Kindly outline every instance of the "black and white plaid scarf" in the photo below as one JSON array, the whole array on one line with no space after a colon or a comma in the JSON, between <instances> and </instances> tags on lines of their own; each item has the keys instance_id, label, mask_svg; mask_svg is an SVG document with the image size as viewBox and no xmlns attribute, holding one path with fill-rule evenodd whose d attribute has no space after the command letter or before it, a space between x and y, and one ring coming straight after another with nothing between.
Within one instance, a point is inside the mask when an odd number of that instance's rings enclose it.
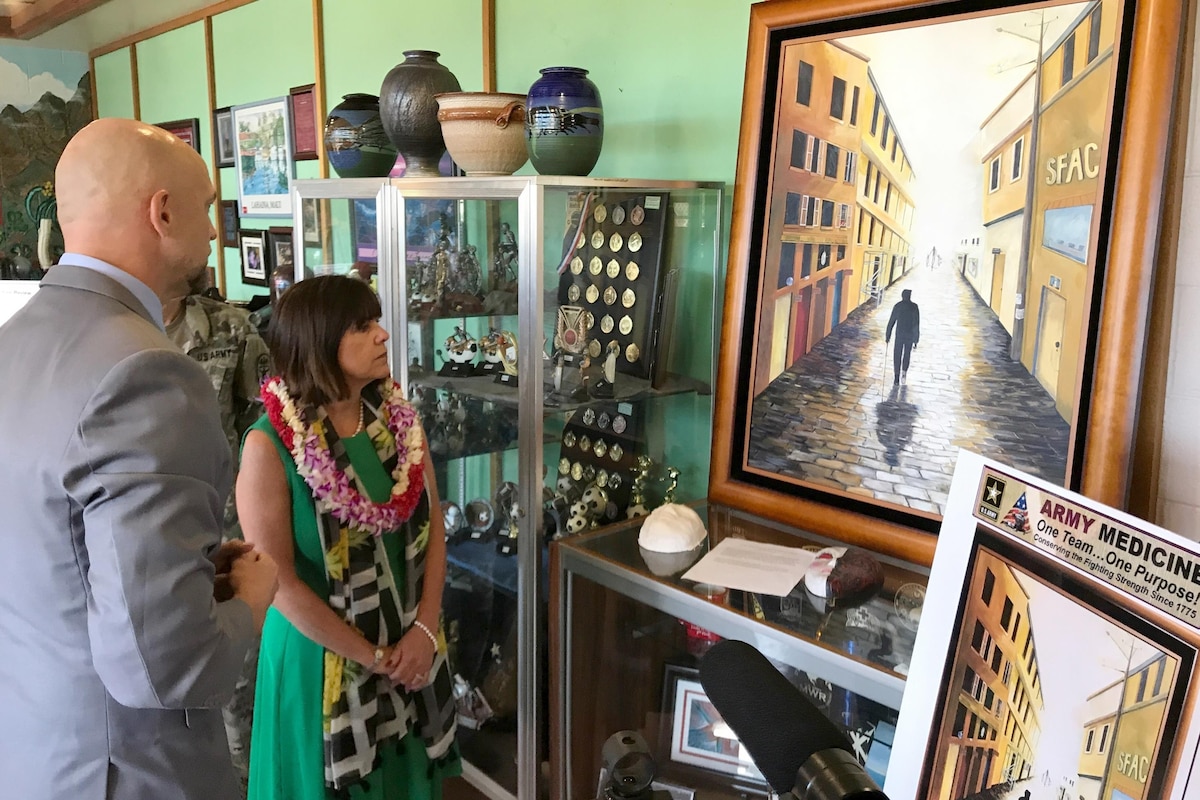
<instances>
[{"instance_id":1,"label":"black and white plaid scarf","mask_svg":"<svg viewBox=\"0 0 1200 800\"><path fill-rule=\"evenodd\" d=\"M428 686L412 693L326 649L323 689L325 784L338 793L362 779L377 766L377 748L390 739L402 737L411 725L416 728L433 763L450 756L456 729L456 715L444 635L439 624L435 657ZM415 621L422 592L430 515L429 495L425 492L413 513L395 534L404 536L406 566L404 587L397 587L381 537L342 524L331 513L316 511L329 586L328 605L378 647L395 644ZM365 427L389 476L397 465L396 444L381 414L381 399L377 389L370 387L362 394L370 421ZM308 407L301 412L306 424L312 426L331 453L337 465L366 497L366 490L350 463L346 450L323 409Z\"/></svg>"}]
</instances>

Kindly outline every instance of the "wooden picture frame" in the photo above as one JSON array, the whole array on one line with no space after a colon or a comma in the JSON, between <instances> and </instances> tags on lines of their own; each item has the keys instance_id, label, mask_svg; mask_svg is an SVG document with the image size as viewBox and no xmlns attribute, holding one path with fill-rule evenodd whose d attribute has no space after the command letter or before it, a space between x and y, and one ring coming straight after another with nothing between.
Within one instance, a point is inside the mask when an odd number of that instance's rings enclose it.
<instances>
[{"instance_id":1,"label":"wooden picture frame","mask_svg":"<svg viewBox=\"0 0 1200 800\"><path fill-rule=\"evenodd\" d=\"M784 0L752 6L718 378L709 500L921 563L930 563L958 446L974 449L1118 507L1126 500L1142 373L1141 350L1145 339L1185 15L1182 0L1067 3L863 0L850 9L836 0ZM892 375L908 309L889 333L891 312L906 287L925 316L902 383Z\"/></svg>"},{"instance_id":2,"label":"wooden picture frame","mask_svg":"<svg viewBox=\"0 0 1200 800\"><path fill-rule=\"evenodd\" d=\"M237 153L233 124L232 108L228 106L213 111L213 133L216 143L215 154L218 168L226 168L235 166Z\"/></svg>"},{"instance_id":3,"label":"wooden picture frame","mask_svg":"<svg viewBox=\"0 0 1200 800\"><path fill-rule=\"evenodd\" d=\"M268 246L268 232L264 230L241 230L239 234L239 246L241 257L241 281L247 285L265 287L269 285L269 277L272 271L270 260L270 252Z\"/></svg>"},{"instance_id":4,"label":"wooden picture frame","mask_svg":"<svg viewBox=\"0 0 1200 800\"><path fill-rule=\"evenodd\" d=\"M199 118L194 118L160 123L156 123L156 127L161 128L178 137L198 152L201 152L199 122Z\"/></svg>"},{"instance_id":5,"label":"wooden picture frame","mask_svg":"<svg viewBox=\"0 0 1200 800\"><path fill-rule=\"evenodd\" d=\"M292 131L292 153L295 161L315 160L319 158L322 127L316 103L315 83L289 89L290 116Z\"/></svg>"},{"instance_id":6,"label":"wooden picture frame","mask_svg":"<svg viewBox=\"0 0 1200 800\"><path fill-rule=\"evenodd\" d=\"M219 217L220 237L222 246L235 248L239 247L240 218L238 214L238 203L234 200L222 200L219 204Z\"/></svg>"}]
</instances>

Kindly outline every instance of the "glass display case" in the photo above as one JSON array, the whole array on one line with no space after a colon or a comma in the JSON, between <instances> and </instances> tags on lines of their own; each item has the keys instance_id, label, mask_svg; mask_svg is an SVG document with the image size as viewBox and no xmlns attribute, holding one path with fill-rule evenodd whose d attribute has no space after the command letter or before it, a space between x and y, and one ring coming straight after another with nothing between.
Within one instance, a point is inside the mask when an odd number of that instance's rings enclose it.
<instances>
[{"instance_id":1,"label":"glass display case","mask_svg":"<svg viewBox=\"0 0 1200 800\"><path fill-rule=\"evenodd\" d=\"M489 797L547 796L547 544L644 513L665 500L686 501L704 497L708 478L717 283L723 191L721 184L519 176L495 178L367 179L295 182L294 279L337 272L371 282L380 296L393 371L422 416L438 478L449 561L444 614L459 703L459 741L466 778Z\"/></svg>"},{"instance_id":2,"label":"glass display case","mask_svg":"<svg viewBox=\"0 0 1200 800\"><path fill-rule=\"evenodd\" d=\"M727 537L817 549L838 544L728 509L694 504L708 530L708 540L696 551L683 555L653 553L638 546L639 519L553 544L551 551L551 685L552 796L566 800L587 800L600 796L604 781L602 751L607 738L620 731L641 732L654 758L659 786L676 797L730 798L765 797L770 789L731 731L721 731L719 714L708 703L698 679L698 663L706 650L723 637L748 642L769 658L810 701L847 735L859 760L882 787L927 581L928 570L874 553L884 572L883 588L867 599L841 605L809 594L802 583L785 598L694 583L681 577L708 549Z\"/></svg>"}]
</instances>

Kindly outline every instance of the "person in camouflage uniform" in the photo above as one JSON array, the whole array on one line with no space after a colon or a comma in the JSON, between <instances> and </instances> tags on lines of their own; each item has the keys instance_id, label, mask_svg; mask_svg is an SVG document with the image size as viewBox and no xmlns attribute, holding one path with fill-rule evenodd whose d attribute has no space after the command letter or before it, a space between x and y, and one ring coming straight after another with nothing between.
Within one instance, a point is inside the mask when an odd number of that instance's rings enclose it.
<instances>
[{"instance_id":1,"label":"person in camouflage uniform","mask_svg":"<svg viewBox=\"0 0 1200 800\"><path fill-rule=\"evenodd\" d=\"M263 413L259 387L268 370L269 360L267 348L247 311L200 294L208 282L205 274L188 296L164 306L164 322L168 337L207 371L217 394L223 429L230 445L236 471L242 434ZM248 779L250 734L259 648L256 644L249 651L232 699L223 711L232 760L241 781L244 798ZM242 538L232 490L225 508L225 539Z\"/></svg>"}]
</instances>

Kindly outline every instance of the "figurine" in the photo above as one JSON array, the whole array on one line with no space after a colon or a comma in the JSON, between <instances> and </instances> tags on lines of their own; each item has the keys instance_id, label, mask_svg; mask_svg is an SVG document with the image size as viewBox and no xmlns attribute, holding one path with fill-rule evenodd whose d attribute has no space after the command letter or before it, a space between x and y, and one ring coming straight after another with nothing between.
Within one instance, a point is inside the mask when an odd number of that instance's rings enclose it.
<instances>
[{"instance_id":1,"label":"figurine","mask_svg":"<svg viewBox=\"0 0 1200 800\"><path fill-rule=\"evenodd\" d=\"M648 515L646 503L646 486L653 463L648 455L642 455L637 458L637 465L631 490L630 503L626 513L628 520Z\"/></svg>"},{"instance_id":2,"label":"figurine","mask_svg":"<svg viewBox=\"0 0 1200 800\"><path fill-rule=\"evenodd\" d=\"M663 498L664 504L670 504L674 503L680 475L680 471L676 467L668 466L666 470L668 485Z\"/></svg>"},{"instance_id":3,"label":"figurine","mask_svg":"<svg viewBox=\"0 0 1200 800\"><path fill-rule=\"evenodd\" d=\"M445 377L465 377L475 374L472 365L479 348L477 341L463 330L462 326L455 326L454 332L445 341L446 353L444 357L445 361L438 374ZM443 354L438 350L439 355Z\"/></svg>"},{"instance_id":4,"label":"figurine","mask_svg":"<svg viewBox=\"0 0 1200 800\"><path fill-rule=\"evenodd\" d=\"M492 275L492 289L511 290L517 279L517 269L518 247L515 235L507 222L501 222L499 231L495 261L495 268Z\"/></svg>"},{"instance_id":5,"label":"figurine","mask_svg":"<svg viewBox=\"0 0 1200 800\"><path fill-rule=\"evenodd\" d=\"M591 392L594 397L602 399L608 399L615 396L615 387L616 364L620 348L616 341L610 341L603 364L603 378L596 382Z\"/></svg>"}]
</instances>

